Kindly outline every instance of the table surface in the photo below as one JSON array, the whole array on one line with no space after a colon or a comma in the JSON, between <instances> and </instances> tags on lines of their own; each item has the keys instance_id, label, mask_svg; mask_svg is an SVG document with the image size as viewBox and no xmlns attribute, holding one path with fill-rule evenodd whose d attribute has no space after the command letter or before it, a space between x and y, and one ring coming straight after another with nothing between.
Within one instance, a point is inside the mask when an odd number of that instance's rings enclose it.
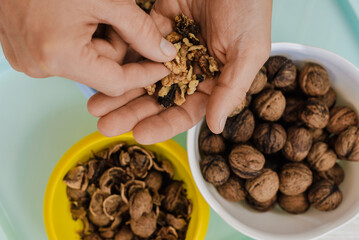
<instances>
[{"instance_id":1,"label":"table surface","mask_svg":"<svg viewBox=\"0 0 359 240\"><path fill-rule=\"evenodd\" d=\"M86 100L74 83L68 80L58 78L42 79L32 79L14 71L9 67L0 51L0 108L2 112L0 120L0 150L1 154L0 183L0 240L8 240L47 239L43 223L42 210L44 192L47 182L52 170L63 153L77 141L96 130L96 119L89 115L86 109ZM359 68L359 3L354 0L320 0L314 1L304 0L300 1L292 0L274 0L272 31L272 42L293 42L312 45L330 50L346 58ZM250 239L227 225L212 209L206 240ZM359 219L355 219L350 223L325 236L321 239L359 239ZM185 147L186 142L186 132L173 138Z\"/></svg>"}]
</instances>

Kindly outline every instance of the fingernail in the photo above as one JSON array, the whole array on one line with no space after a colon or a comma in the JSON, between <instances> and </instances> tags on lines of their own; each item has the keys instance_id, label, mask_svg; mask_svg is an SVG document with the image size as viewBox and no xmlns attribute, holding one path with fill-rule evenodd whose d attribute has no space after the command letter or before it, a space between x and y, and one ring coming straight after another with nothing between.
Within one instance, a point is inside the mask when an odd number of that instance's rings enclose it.
<instances>
[{"instance_id":1,"label":"fingernail","mask_svg":"<svg viewBox=\"0 0 359 240\"><path fill-rule=\"evenodd\" d=\"M166 40L167 39L162 38L160 45L160 47L163 53L167 56L173 56L175 54L176 50L176 49L173 44Z\"/></svg>"},{"instance_id":2,"label":"fingernail","mask_svg":"<svg viewBox=\"0 0 359 240\"><path fill-rule=\"evenodd\" d=\"M227 118L225 115L221 120L220 123L220 131L222 132L225 126L225 125Z\"/></svg>"}]
</instances>

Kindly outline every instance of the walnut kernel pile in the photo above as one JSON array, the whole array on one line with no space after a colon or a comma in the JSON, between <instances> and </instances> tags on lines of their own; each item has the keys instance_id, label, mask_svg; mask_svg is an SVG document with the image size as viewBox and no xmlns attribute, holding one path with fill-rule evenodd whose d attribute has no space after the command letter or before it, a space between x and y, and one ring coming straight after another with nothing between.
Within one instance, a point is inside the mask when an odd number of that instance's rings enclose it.
<instances>
[{"instance_id":1,"label":"walnut kernel pile","mask_svg":"<svg viewBox=\"0 0 359 240\"><path fill-rule=\"evenodd\" d=\"M71 203L71 212L74 220L80 219L83 223L83 229L78 233L83 240L94 240L111 239L118 240L138 240L151 239L160 240L164 239L179 240L185 239L192 209L191 202L186 196L186 192L181 181L173 180L174 170L171 163L167 160L158 160L154 153L136 145L129 146L124 143L120 143L109 149L105 150L96 154L85 163L79 163L68 172L63 180L67 185L67 196Z\"/></svg>"},{"instance_id":2,"label":"walnut kernel pile","mask_svg":"<svg viewBox=\"0 0 359 240\"><path fill-rule=\"evenodd\" d=\"M220 195L229 201L237 202L245 200L251 208L262 212L270 210L275 207L277 202L284 211L294 214L305 213L311 206L321 211L330 211L336 209L342 201L343 195L338 186L344 181L344 169L337 163L337 159L352 161L359 161L359 139L358 116L352 108L345 106L335 106L336 98L336 93L331 87L328 73L323 67L315 63L306 63L302 69L297 69L292 60L282 56L275 56L270 58L257 74L245 100L234 111L228 119L222 134L218 135L212 133L205 124L202 129L199 138L199 146L203 157L200 166L204 179L216 187Z\"/></svg>"}]
</instances>

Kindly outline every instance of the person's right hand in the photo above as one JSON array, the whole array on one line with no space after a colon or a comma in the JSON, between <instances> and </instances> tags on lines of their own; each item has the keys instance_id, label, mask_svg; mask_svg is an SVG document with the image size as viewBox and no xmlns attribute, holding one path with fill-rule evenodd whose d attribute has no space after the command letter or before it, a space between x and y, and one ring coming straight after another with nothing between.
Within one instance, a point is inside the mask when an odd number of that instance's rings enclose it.
<instances>
[{"instance_id":1,"label":"person's right hand","mask_svg":"<svg viewBox=\"0 0 359 240\"><path fill-rule=\"evenodd\" d=\"M175 58L176 50L172 44L165 40L151 18L137 6L134 0L47 0L0 0L0 40L5 56L14 69L33 77L61 76L85 84L110 96L119 96L131 89L145 87L166 76L169 72L160 62L165 62ZM127 50L128 45L150 61L120 65ZM107 39L94 38L93 36L100 22L112 26L107 35Z\"/></svg>"}]
</instances>

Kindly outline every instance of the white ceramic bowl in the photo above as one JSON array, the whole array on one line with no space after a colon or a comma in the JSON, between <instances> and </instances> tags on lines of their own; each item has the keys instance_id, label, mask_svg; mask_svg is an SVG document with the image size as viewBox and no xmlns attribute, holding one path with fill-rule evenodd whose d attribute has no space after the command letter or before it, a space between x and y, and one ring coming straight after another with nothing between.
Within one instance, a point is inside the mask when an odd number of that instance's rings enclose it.
<instances>
[{"instance_id":1,"label":"white ceramic bowl","mask_svg":"<svg viewBox=\"0 0 359 240\"><path fill-rule=\"evenodd\" d=\"M300 215L293 215L286 213L277 206L274 210L264 213L256 212L247 207L245 203L233 203L226 200L220 196L215 188L204 180L200 171L199 162L201 158L198 147L198 138L200 130L204 120L188 131L187 142L187 146L188 156L192 174L201 193L209 204L226 222L239 231L247 235L256 239L273 239L277 240L282 239L312 239L317 238L347 223L359 215L359 162L338 161L345 171L345 181L339 186L343 193L343 202L336 210L329 212L321 212L313 208L304 214ZM338 102L354 107L359 113L359 70L353 64L341 57L329 51L309 46L290 43L273 43L272 48L271 55L283 55L293 60L300 67L306 62L310 61L319 63L326 68L329 74L333 88L336 90L338 97Z\"/></svg>"}]
</instances>

